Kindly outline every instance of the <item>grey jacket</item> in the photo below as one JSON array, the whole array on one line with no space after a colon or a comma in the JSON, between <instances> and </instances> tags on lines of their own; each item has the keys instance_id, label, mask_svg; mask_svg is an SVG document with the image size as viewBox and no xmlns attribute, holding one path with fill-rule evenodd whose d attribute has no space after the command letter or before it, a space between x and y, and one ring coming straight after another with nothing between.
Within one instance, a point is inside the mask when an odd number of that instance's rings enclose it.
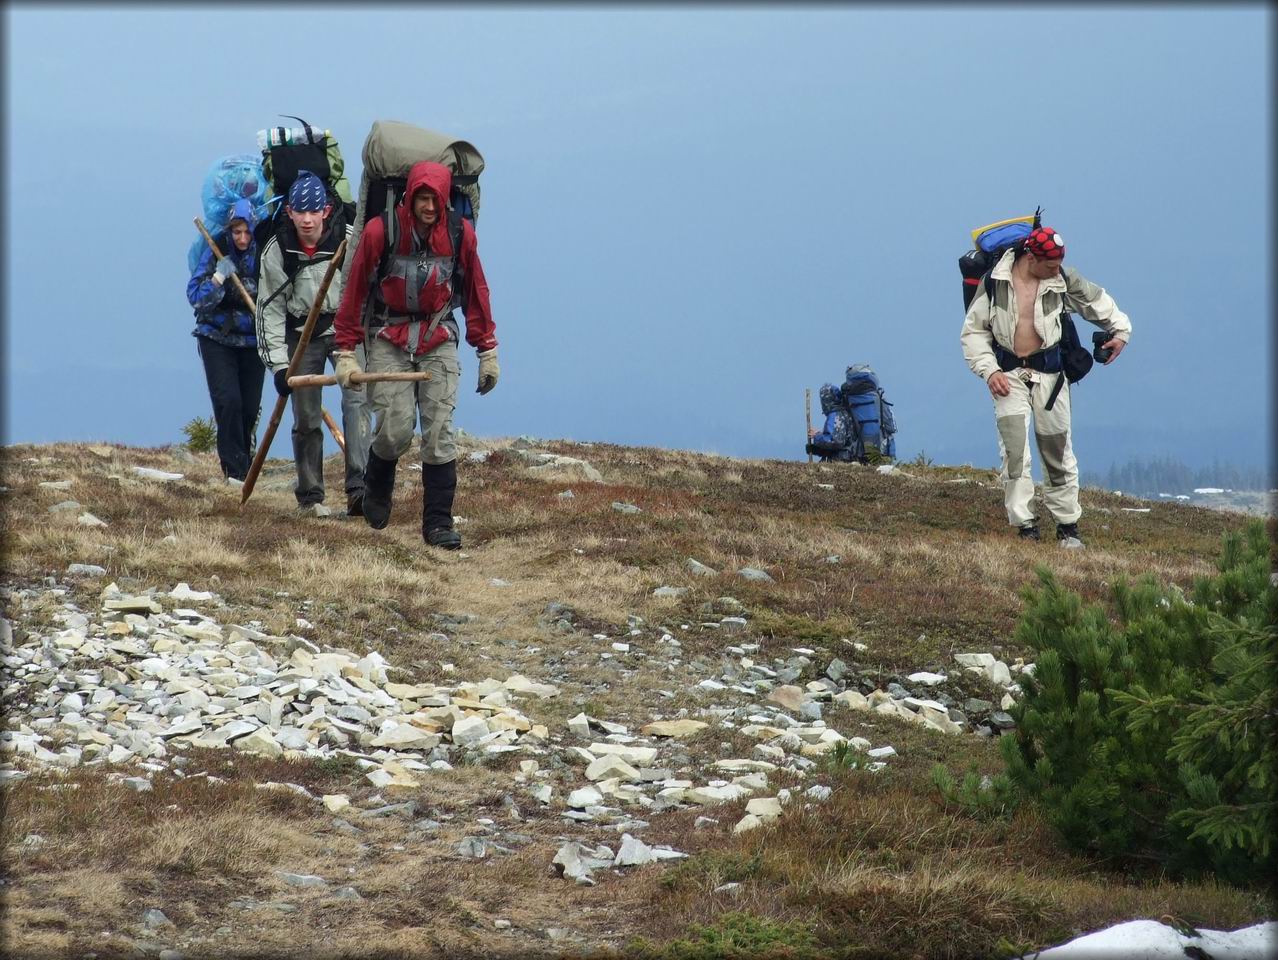
<instances>
[{"instance_id":1,"label":"grey jacket","mask_svg":"<svg viewBox=\"0 0 1278 960\"><path fill-rule=\"evenodd\" d=\"M292 316L295 330L301 330L328 269L332 244L321 243L314 256L308 257L299 245L293 251L301 262L296 277L285 291L275 296L276 291L287 281L279 236L269 239L261 254L261 266L258 287L256 326L258 349L264 364L273 372L286 368L289 360L286 338L287 319ZM320 314L335 314L342 296L344 276L354 255L348 246L352 228L348 225L344 231L348 244L343 264L335 274L326 293ZM319 336L333 337L333 330L331 326ZM288 229L283 236L295 239L295 233Z\"/></svg>"},{"instance_id":2,"label":"grey jacket","mask_svg":"<svg viewBox=\"0 0 1278 960\"><path fill-rule=\"evenodd\" d=\"M1085 279L1074 267L1064 267L1056 277L1040 281L1034 311L1034 327L1046 348L1060 341L1062 306L1103 329L1113 337L1126 343L1130 337L1132 327L1129 319L1104 289ZM999 368L993 345L995 341L1006 350L1013 351L1017 309L1011 275L1015 252L1009 249L990 272L994 281L1004 281L1007 291L1007 305L991 304L982 284L969 307L961 333L961 343L965 359L973 373L985 381Z\"/></svg>"}]
</instances>

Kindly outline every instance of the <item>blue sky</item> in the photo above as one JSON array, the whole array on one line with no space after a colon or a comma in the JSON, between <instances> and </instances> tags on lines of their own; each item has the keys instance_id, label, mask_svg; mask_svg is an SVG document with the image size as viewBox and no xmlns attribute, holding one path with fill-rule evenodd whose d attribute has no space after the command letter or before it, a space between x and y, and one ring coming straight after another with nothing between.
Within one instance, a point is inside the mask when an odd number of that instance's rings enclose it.
<instances>
[{"instance_id":1,"label":"blue sky","mask_svg":"<svg viewBox=\"0 0 1278 960\"><path fill-rule=\"evenodd\" d=\"M898 454L988 467L998 460L990 398L961 360L959 258L972 227L1041 206L1067 241L1069 261L1112 293L1135 325L1130 349L1074 389L1075 445L1084 472L1138 455L1261 465L1270 433L1270 12L1255 7L810 7L384 7L11 7L6 11L5 436L9 442L95 439L154 446L182 440L181 424L210 410L185 296L185 258L204 173L216 157L255 149L255 131L294 113L335 131L357 186L362 142L374 118L405 120L472 140L486 156L479 246L493 294L503 380L488 397L474 395L475 359L467 349L457 423L468 431L691 448L745 456L803 458L803 391L839 378L847 364L869 361L881 374L899 421Z\"/></svg>"}]
</instances>

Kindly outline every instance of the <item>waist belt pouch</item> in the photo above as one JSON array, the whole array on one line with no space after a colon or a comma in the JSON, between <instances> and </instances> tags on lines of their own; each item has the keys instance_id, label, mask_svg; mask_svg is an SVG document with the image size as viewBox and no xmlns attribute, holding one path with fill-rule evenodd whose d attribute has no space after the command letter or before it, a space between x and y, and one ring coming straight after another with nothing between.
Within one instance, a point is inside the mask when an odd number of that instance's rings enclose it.
<instances>
[{"instance_id":1,"label":"waist belt pouch","mask_svg":"<svg viewBox=\"0 0 1278 960\"><path fill-rule=\"evenodd\" d=\"M1062 353L1058 344L1042 349L1022 358L996 343L994 347L997 361L1002 371L1009 372L1022 366L1044 373L1056 373L1062 371Z\"/></svg>"},{"instance_id":2,"label":"waist belt pouch","mask_svg":"<svg viewBox=\"0 0 1278 960\"><path fill-rule=\"evenodd\" d=\"M335 317L335 313L321 313L317 317L315 326L311 334L312 338L324 335L332 329ZM300 337L300 327L304 324L305 318L286 314L286 330L294 331L293 336Z\"/></svg>"}]
</instances>

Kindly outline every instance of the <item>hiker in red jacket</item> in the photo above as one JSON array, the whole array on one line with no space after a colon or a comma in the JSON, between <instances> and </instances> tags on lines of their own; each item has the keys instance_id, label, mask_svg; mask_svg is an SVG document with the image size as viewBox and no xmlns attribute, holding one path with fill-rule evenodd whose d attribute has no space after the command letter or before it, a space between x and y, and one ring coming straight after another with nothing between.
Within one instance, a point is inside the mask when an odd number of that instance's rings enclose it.
<instances>
[{"instance_id":1,"label":"hiker in red jacket","mask_svg":"<svg viewBox=\"0 0 1278 960\"><path fill-rule=\"evenodd\" d=\"M456 452L452 423L460 370L458 356L459 328L452 311L460 306L465 318L467 343L477 350L479 369L478 393L485 394L495 386L499 372L489 294L472 225L447 208L452 173L442 164L422 161L411 168L403 198L390 214L393 249L387 251L387 223L380 217L366 223L346 278L343 296L335 319L336 377L344 387L351 386L350 376L361 369L354 349L366 340L369 372L429 371L429 381L370 383L370 398L377 420L365 475L364 517L369 525L380 530L389 523L396 464L411 444L416 418L420 413L423 498L422 535L428 545L458 550L462 540L453 527L452 507L456 488Z\"/></svg>"}]
</instances>

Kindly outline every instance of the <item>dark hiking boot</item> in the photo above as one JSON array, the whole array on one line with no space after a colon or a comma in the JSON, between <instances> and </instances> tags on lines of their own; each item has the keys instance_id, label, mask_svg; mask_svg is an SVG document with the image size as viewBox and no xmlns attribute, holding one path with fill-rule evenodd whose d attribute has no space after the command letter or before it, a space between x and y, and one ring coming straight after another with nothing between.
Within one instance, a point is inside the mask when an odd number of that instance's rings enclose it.
<instances>
[{"instance_id":1,"label":"dark hiking boot","mask_svg":"<svg viewBox=\"0 0 1278 960\"><path fill-rule=\"evenodd\" d=\"M347 517L363 517L363 505L364 493L362 490L350 493L347 497Z\"/></svg>"},{"instance_id":2,"label":"dark hiking boot","mask_svg":"<svg viewBox=\"0 0 1278 960\"><path fill-rule=\"evenodd\" d=\"M456 488L456 460L443 464L434 465L422 463L423 500L422 533L426 544L450 550L461 548L461 537L453 527L452 509Z\"/></svg>"},{"instance_id":3,"label":"dark hiking boot","mask_svg":"<svg viewBox=\"0 0 1278 960\"><path fill-rule=\"evenodd\" d=\"M1024 540L1041 541L1040 532L1036 520L1030 520L1023 524L1018 529L1018 537Z\"/></svg>"},{"instance_id":4,"label":"dark hiking boot","mask_svg":"<svg viewBox=\"0 0 1278 960\"><path fill-rule=\"evenodd\" d=\"M1079 532L1077 522L1072 523L1058 523L1056 529L1056 538L1062 547L1078 548L1084 546L1081 536Z\"/></svg>"},{"instance_id":5,"label":"dark hiking boot","mask_svg":"<svg viewBox=\"0 0 1278 960\"><path fill-rule=\"evenodd\" d=\"M390 517L397 460L383 460L370 449L364 476L365 487L361 504L362 514L368 525L375 529L382 529L386 527Z\"/></svg>"}]
</instances>

